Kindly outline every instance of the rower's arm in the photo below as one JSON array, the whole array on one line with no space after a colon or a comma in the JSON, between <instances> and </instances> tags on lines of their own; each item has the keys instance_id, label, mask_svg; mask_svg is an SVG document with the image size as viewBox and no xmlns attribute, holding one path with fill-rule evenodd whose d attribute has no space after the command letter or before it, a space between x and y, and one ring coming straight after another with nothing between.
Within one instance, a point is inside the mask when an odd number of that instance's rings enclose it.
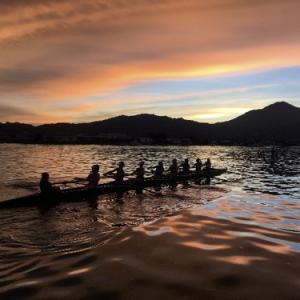
<instances>
[{"instance_id":1,"label":"rower's arm","mask_svg":"<svg viewBox=\"0 0 300 300\"><path fill-rule=\"evenodd\" d=\"M81 181L84 182L82 181L87 181L88 178L87 177L85 178L79 177L75 177L74 180L79 182Z\"/></svg>"},{"instance_id":2,"label":"rower's arm","mask_svg":"<svg viewBox=\"0 0 300 300\"><path fill-rule=\"evenodd\" d=\"M111 175L118 169L115 169L111 170L103 174L103 176Z\"/></svg>"}]
</instances>

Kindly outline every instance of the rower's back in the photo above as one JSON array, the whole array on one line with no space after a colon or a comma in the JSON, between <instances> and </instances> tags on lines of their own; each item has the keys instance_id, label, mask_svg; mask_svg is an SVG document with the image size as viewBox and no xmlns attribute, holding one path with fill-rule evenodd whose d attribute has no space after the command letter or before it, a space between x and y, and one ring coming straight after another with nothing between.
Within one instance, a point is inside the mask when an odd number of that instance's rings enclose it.
<instances>
[{"instance_id":1,"label":"rower's back","mask_svg":"<svg viewBox=\"0 0 300 300\"><path fill-rule=\"evenodd\" d=\"M172 162L172 163L169 169L171 175L176 176L178 175L178 166L177 161L175 158Z\"/></svg>"},{"instance_id":2,"label":"rower's back","mask_svg":"<svg viewBox=\"0 0 300 300\"><path fill-rule=\"evenodd\" d=\"M195 171L197 174L201 172L202 167L202 163L200 159L198 158L196 161L195 166L194 164L195 170Z\"/></svg>"},{"instance_id":3,"label":"rower's back","mask_svg":"<svg viewBox=\"0 0 300 300\"><path fill-rule=\"evenodd\" d=\"M164 170L163 162L161 160L155 168L155 172L154 173L155 177L159 177L158 178L163 176Z\"/></svg>"},{"instance_id":4,"label":"rower's back","mask_svg":"<svg viewBox=\"0 0 300 300\"><path fill-rule=\"evenodd\" d=\"M144 168L144 164L145 163L141 162L135 172L136 176L136 179L139 180L144 180L144 176L145 172Z\"/></svg>"},{"instance_id":5,"label":"rower's back","mask_svg":"<svg viewBox=\"0 0 300 300\"><path fill-rule=\"evenodd\" d=\"M187 159L185 159L182 165L183 174L186 175L188 175L190 171L190 169L189 160Z\"/></svg>"},{"instance_id":6,"label":"rower's back","mask_svg":"<svg viewBox=\"0 0 300 300\"><path fill-rule=\"evenodd\" d=\"M205 166L206 170L210 170L212 166L212 164L210 159L209 157L205 163Z\"/></svg>"},{"instance_id":7,"label":"rower's back","mask_svg":"<svg viewBox=\"0 0 300 300\"><path fill-rule=\"evenodd\" d=\"M100 166L98 165L94 165L93 164L92 169L88 177L87 176L88 184L87 186L90 188L94 188L98 186L100 179L100 172L99 174Z\"/></svg>"},{"instance_id":8,"label":"rower's back","mask_svg":"<svg viewBox=\"0 0 300 300\"><path fill-rule=\"evenodd\" d=\"M120 162L118 168L116 169L115 182L115 183L119 184L123 184L125 175L124 168L123 170L124 166L124 163L122 162Z\"/></svg>"}]
</instances>

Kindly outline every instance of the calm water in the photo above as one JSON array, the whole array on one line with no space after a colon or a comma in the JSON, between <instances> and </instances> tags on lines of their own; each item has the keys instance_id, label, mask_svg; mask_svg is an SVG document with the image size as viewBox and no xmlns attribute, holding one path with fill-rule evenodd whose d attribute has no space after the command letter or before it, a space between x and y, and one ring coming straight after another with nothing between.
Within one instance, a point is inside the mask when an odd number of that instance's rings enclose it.
<instances>
[{"instance_id":1,"label":"calm water","mask_svg":"<svg viewBox=\"0 0 300 300\"><path fill-rule=\"evenodd\" d=\"M271 161L271 148L229 147L146 147L82 145L62 146L30 145L0 144L0 201L34 192L41 172L48 171L54 181L86 176L92 163L101 163L101 173L114 167L120 159L125 161L128 172L133 171L138 161L145 160L147 169L159 160L163 160L168 164L173 157L182 160L188 156L193 162L198 156L203 160L210 157L215 167L228 168L228 172L213 180L211 186L202 186L192 185L188 188L178 185L176 192L163 187L161 194L156 194L151 190L145 191L143 195L136 196L134 192L126 193L121 202L116 200L116 195L99 196L97 205L92 206L87 203L62 204L47 211L41 211L36 208L31 208L0 211L0 235L1 247L0 292L11 293L6 296L16 297L15 291L21 288L26 290L29 285L28 297L41 291L40 281L33 283L28 274L40 268L45 268L50 272L37 272L38 276L44 276L50 280L52 275L56 279L67 271L63 270L51 275L51 271L56 264L53 260L47 262L47 257L54 255L63 261L65 256L92 251L110 244L113 239L125 230L168 216L179 214L183 209L190 208L194 214L229 220L245 226L259 226L297 235L300 234L300 147L278 148L276 152L276 161ZM292 239L271 238L259 232L251 232L250 236L273 242L299 253L300 249L298 242ZM81 268L72 268L68 272L80 272ZM247 236L247 232L237 231L238 235ZM164 225L157 233L165 233Z\"/></svg>"}]
</instances>

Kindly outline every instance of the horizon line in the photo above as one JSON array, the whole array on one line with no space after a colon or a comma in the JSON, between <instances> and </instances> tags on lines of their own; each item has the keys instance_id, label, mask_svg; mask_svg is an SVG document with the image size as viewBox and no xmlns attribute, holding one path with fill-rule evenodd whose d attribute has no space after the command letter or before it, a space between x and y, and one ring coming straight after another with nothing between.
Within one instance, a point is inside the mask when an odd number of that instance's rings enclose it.
<instances>
[{"instance_id":1,"label":"horizon line","mask_svg":"<svg viewBox=\"0 0 300 300\"><path fill-rule=\"evenodd\" d=\"M220 124L224 123L229 122L252 111L255 111L262 110L268 107L272 106L276 104L286 104L293 107L298 108L300 108L300 107L293 105L286 101L277 101L273 103L258 109L252 109L234 118L224 121L212 123L206 122L200 122L195 120L187 119L183 117L173 117L166 115L162 115L150 113L141 113L130 115L123 114L117 115L99 120L96 120L88 122L67 122L45 123L25 123L17 121L12 122L8 121L4 122L0 122L0 124L18 124L29 125L35 127L46 125L71 124L69 125L87 124L99 122L101 122L112 119L120 117L133 117L145 115L152 116L162 117L166 117L174 120L178 120L180 119L201 124L206 124L211 125Z\"/></svg>"}]
</instances>

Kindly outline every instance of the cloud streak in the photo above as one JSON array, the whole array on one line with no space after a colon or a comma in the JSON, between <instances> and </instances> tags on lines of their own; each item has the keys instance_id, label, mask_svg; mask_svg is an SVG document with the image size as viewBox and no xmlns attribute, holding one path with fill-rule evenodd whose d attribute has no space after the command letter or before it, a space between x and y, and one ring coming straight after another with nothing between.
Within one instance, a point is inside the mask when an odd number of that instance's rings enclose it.
<instances>
[{"instance_id":1,"label":"cloud streak","mask_svg":"<svg viewBox=\"0 0 300 300\"><path fill-rule=\"evenodd\" d=\"M148 80L181 79L199 77L221 76L289 66L300 65L300 24L298 13L300 6L299 1L289 0L285 1L271 0L266 1L220 0L205 1L199 0L80 0L76 1L64 0L27 1L17 0L1 0L0 5L1 16L0 23L0 102L6 102L8 92L12 100L27 94L37 106L57 102L57 110L63 104L85 108L82 112L86 112L87 98L96 95L115 95L119 89ZM125 107L127 98L120 100ZM79 96L82 104L77 105ZM108 101L104 106L110 105Z\"/></svg>"}]
</instances>

